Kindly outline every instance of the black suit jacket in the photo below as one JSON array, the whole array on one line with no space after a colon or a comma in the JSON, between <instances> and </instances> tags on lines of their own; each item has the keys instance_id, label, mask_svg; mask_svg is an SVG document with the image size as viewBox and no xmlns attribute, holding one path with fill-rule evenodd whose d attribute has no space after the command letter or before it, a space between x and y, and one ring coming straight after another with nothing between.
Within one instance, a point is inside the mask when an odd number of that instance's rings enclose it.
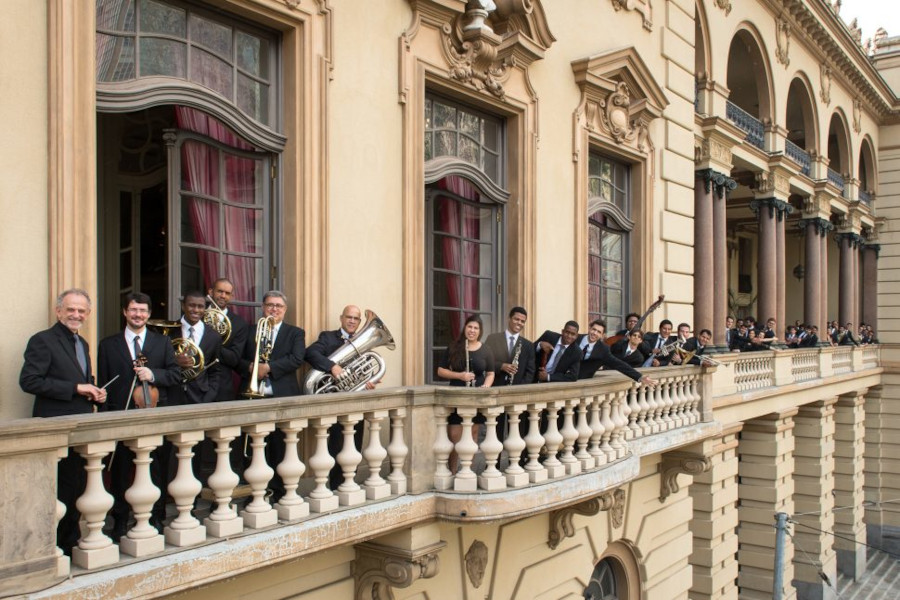
<instances>
[{"instance_id":1,"label":"black suit jacket","mask_svg":"<svg viewBox=\"0 0 900 600\"><path fill-rule=\"evenodd\" d=\"M624 339L617 342L611 347L610 351L613 357L619 359L627 365L633 367L641 367L647 358L644 353L643 344L639 345L636 350L626 357L625 353L628 345L628 339Z\"/></svg>"},{"instance_id":2,"label":"black suit jacket","mask_svg":"<svg viewBox=\"0 0 900 600\"><path fill-rule=\"evenodd\" d=\"M128 401L134 375L134 368L130 350L123 331L103 339L99 344L98 369L101 384L105 384L118 374L120 377L107 387L108 396L103 410L124 410ZM158 406L170 405L167 388L181 383L180 369L175 362L174 351L168 337L148 329L142 350L142 354L147 357L147 366L153 371L154 379L153 385L157 386L159 390ZM129 408L135 408L133 402Z\"/></svg>"},{"instance_id":3,"label":"black suit jacket","mask_svg":"<svg viewBox=\"0 0 900 600\"><path fill-rule=\"evenodd\" d=\"M597 371L602 367L606 370L615 370L623 374L636 381L640 380L642 376L640 372L636 371L631 365L613 356L609 348L604 341L599 340L594 345L590 354L586 357L582 356L578 379L587 379L592 378ZM585 336L581 335L576 343L580 348Z\"/></svg>"},{"instance_id":4,"label":"black suit jacket","mask_svg":"<svg viewBox=\"0 0 900 600\"><path fill-rule=\"evenodd\" d=\"M692 337L683 344L682 348L687 352L694 352L695 357L692 357L688 364L695 365L701 365L701 360L695 356L697 355L703 355L707 347L706 346L700 347L699 341L696 337Z\"/></svg>"},{"instance_id":5,"label":"black suit jacket","mask_svg":"<svg viewBox=\"0 0 900 600\"><path fill-rule=\"evenodd\" d=\"M346 343L342 336L340 328L339 330L324 331L320 333L316 341L308 347L306 351L305 360L315 369L328 373L335 364L328 357Z\"/></svg>"},{"instance_id":6,"label":"black suit jacket","mask_svg":"<svg viewBox=\"0 0 900 600\"><path fill-rule=\"evenodd\" d=\"M211 327L205 325L203 336L200 341L199 347L204 357L204 365L212 365L204 370L198 377L189 382L181 382L169 389L169 405L180 405L206 403L216 401L219 396L220 374L221 369L218 363L213 364L220 352L222 337ZM179 328L170 333L170 338L181 338L181 332Z\"/></svg>"},{"instance_id":7,"label":"black suit jacket","mask_svg":"<svg viewBox=\"0 0 900 600\"><path fill-rule=\"evenodd\" d=\"M818 344L818 336L815 334L808 334L799 342L798 347L816 347Z\"/></svg>"},{"instance_id":8,"label":"black suit jacket","mask_svg":"<svg viewBox=\"0 0 900 600\"><path fill-rule=\"evenodd\" d=\"M645 357L645 362L648 357L649 358L657 344L660 336L659 332L655 332L646 335L640 348ZM658 355L659 366L666 366L670 364L673 353L671 350L667 356ZM670 335L663 344L666 345L675 342L678 336Z\"/></svg>"},{"instance_id":9,"label":"black suit jacket","mask_svg":"<svg viewBox=\"0 0 900 600\"><path fill-rule=\"evenodd\" d=\"M78 394L76 388L78 384L93 382L88 344L82 337L87 362L87 375L83 372L77 360L75 348L74 336L70 330L58 322L51 327L34 335L29 339L24 354L24 362L20 375L19 385L23 391L35 395L32 417L48 417L75 414L93 413L95 404L86 397Z\"/></svg>"},{"instance_id":10,"label":"black suit jacket","mask_svg":"<svg viewBox=\"0 0 900 600\"><path fill-rule=\"evenodd\" d=\"M509 353L506 337L506 332L491 333L484 342L494 358L494 376L493 387L509 385L508 374L499 369L503 363L512 363L512 357ZM512 381L513 386L534 381L536 371L535 360L535 348L533 343L519 334L515 346L521 346L519 357L518 369Z\"/></svg>"},{"instance_id":11,"label":"black suit jacket","mask_svg":"<svg viewBox=\"0 0 900 600\"><path fill-rule=\"evenodd\" d=\"M269 361L270 371L268 378L273 390L273 397L280 397L298 395L302 393L300 384L297 377L297 371L303 363L306 351L304 330L282 321L278 331ZM255 341L256 333L255 325L245 351L245 355L241 363L241 372L248 376L255 355L256 347Z\"/></svg>"},{"instance_id":12,"label":"black suit jacket","mask_svg":"<svg viewBox=\"0 0 900 600\"><path fill-rule=\"evenodd\" d=\"M235 375L238 383L243 377L244 373L239 372L240 364L245 352L249 333L249 326L243 318L232 310L228 310L228 317L231 323L231 334L227 343L223 344L218 352L219 364L223 367L217 370L217 382L218 392L215 401L226 401L235 399L236 382Z\"/></svg>"},{"instance_id":13,"label":"black suit jacket","mask_svg":"<svg viewBox=\"0 0 900 600\"><path fill-rule=\"evenodd\" d=\"M582 355L578 344L573 342L563 352L557 361L553 373L550 374L548 382L575 381L578 379ZM559 342L561 335L559 332L555 332L548 330L535 342L535 357L537 365L543 363L543 352L540 348L540 342L545 341L554 346ZM548 362L552 355L552 351L547 355Z\"/></svg>"}]
</instances>

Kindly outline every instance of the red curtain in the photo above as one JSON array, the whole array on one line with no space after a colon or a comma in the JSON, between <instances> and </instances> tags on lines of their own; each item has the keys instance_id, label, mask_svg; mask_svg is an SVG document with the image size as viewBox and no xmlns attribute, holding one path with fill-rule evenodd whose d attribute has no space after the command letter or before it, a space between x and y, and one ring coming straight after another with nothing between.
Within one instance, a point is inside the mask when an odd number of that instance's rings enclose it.
<instances>
[{"instance_id":1,"label":"red curtain","mask_svg":"<svg viewBox=\"0 0 900 600\"><path fill-rule=\"evenodd\" d=\"M435 229L446 234L442 239L443 264L438 266L451 272L444 276L450 307L457 309L456 317L450 320L451 334L454 339L458 338L462 331L462 326L467 315L476 312L479 307L479 286L480 244L475 240L480 240L480 217L481 209L449 197L438 196L438 222ZM457 176L449 176L438 182L437 187L451 192L460 197L473 202L480 202L480 195L477 188L467 180Z\"/></svg>"}]
</instances>

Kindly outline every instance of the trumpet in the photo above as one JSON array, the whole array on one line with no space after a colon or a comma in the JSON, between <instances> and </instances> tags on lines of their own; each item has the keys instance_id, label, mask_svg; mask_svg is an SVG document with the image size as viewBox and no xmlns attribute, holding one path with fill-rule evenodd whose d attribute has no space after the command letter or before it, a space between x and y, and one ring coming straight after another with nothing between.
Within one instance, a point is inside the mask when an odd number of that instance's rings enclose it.
<instances>
[{"instance_id":1,"label":"trumpet","mask_svg":"<svg viewBox=\"0 0 900 600\"><path fill-rule=\"evenodd\" d=\"M257 323L256 334L255 338L256 342L256 347L249 388L245 393L246 398L261 398L265 395L261 390L261 383L259 377L259 366L260 362L268 362L273 348L273 338L275 322L274 318L272 316L260 318Z\"/></svg>"},{"instance_id":2,"label":"trumpet","mask_svg":"<svg viewBox=\"0 0 900 600\"><path fill-rule=\"evenodd\" d=\"M230 338L232 327L230 319L227 315L217 304L210 295L206 295L206 299L209 304L204 313L202 320L204 323L212 328L221 336L223 346L227 343Z\"/></svg>"}]
</instances>

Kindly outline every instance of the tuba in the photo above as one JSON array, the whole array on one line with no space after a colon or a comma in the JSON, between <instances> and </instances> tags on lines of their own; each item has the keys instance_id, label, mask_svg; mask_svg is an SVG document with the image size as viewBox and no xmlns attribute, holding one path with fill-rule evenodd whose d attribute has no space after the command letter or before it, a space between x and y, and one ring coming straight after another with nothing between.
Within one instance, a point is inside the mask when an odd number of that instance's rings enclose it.
<instances>
[{"instance_id":1,"label":"tuba","mask_svg":"<svg viewBox=\"0 0 900 600\"><path fill-rule=\"evenodd\" d=\"M230 337L232 328L231 321L227 315L208 294L206 298L209 304L204 313L202 320L207 326L209 326L221 336L223 346L227 343Z\"/></svg>"},{"instance_id":2,"label":"tuba","mask_svg":"<svg viewBox=\"0 0 900 600\"><path fill-rule=\"evenodd\" d=\"M381 319L371 310L365 310L366 325L327 358L344 368L344 375L336 380L331 374L318 370L312 370L308 373L304 383L304 394L311 394L354 391L363 389L368 382L374 384L381 380L386 370L384 360L373 349L382 345L393 351L396 346L393 337Z\"/></svg>"},{"instance_id":3,"label":"tuba","mask_svg":"<svg viewBox=\"0 0 900 600\"><path fill-rule=\"evenodd\" d=\"M255 341L256 339L256 347L249 387L245 393L246 398L263 398L264 394L261 389L261 382L259 378L259 362L268 362L274 345L273 337L275 322L274 318L270 316L261 318L257 322Z\"/></svg>"},{"instance_id":4,"label":"tuba","mask_svg":"<svg viewBox=\"0 0 900 600\"><path fill-rule=\"evenodd\" d=\"M203 352L197 344L188 338L179 337L177 338L172 338L171 342L176 355L185 355L191 358L191 365L181 367L182 382L187 383L197 378L205 369L205 358ZM168 321L155 319L157 320L147 320L147 326L156 329L163 335L168 336L170 330L176 329L180 330L181 326L181 321Z\"/></svg>"}]
</instances>

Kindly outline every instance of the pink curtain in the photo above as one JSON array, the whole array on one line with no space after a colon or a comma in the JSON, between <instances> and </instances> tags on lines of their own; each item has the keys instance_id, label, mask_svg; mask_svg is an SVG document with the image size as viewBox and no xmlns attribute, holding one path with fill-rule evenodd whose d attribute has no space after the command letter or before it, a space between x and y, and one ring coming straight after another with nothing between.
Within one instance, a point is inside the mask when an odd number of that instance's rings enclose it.
<instances>
[{"instance_id":1,"label":"pink curtain","mask_svg":"<svg viewBox=\"0 0 900 600\"><path fill-rule=\"evenodd\" d=\"M215 250L198 250L203 285L208 288L214 280L224 275L234 283L234 300L240 302L256 302L263 291L256 288L259 259L231 254L235 252L260 254L262 233L259 229L261 209L257 201L259 186L261 161L237 156L196 140L186 140L181 147L183 197L186 204L191 229L195 242ZM176 122L179 128L197 133L240 150L254 150L251 146L220 122L196 109L176 105ZM191 196L197 194L236 203L245 204L247 208L221 204L215 201ZM253 309L248 306L235 306L234 311L252 321ZM223 274L219 267L219 257L222 250L226 250ZM220 218L224 218L224 240L219 240Z\"/></svg>"},{"instance_id":2,"label":"pink curtain","mask_svg":"<svg viewBox=\"0 0 900 600\"><path fill-rule=\"evenodd\" d=\"M442 240L443 268L453 272L445 275L445 281L450 306L459 310L455 319L451 320L451 334L454 339L459 337L465 317L479 308L479 284L480 246L477 242L465 240L476 240L480 238L479 208L448 197L439 196L439 221L437 225L438 230L447 234ZM449 176L438 182L437 186L473 202L480 202L480 196L477 188L470 182L458 176Z\"/></svg>"}]
</instances>

